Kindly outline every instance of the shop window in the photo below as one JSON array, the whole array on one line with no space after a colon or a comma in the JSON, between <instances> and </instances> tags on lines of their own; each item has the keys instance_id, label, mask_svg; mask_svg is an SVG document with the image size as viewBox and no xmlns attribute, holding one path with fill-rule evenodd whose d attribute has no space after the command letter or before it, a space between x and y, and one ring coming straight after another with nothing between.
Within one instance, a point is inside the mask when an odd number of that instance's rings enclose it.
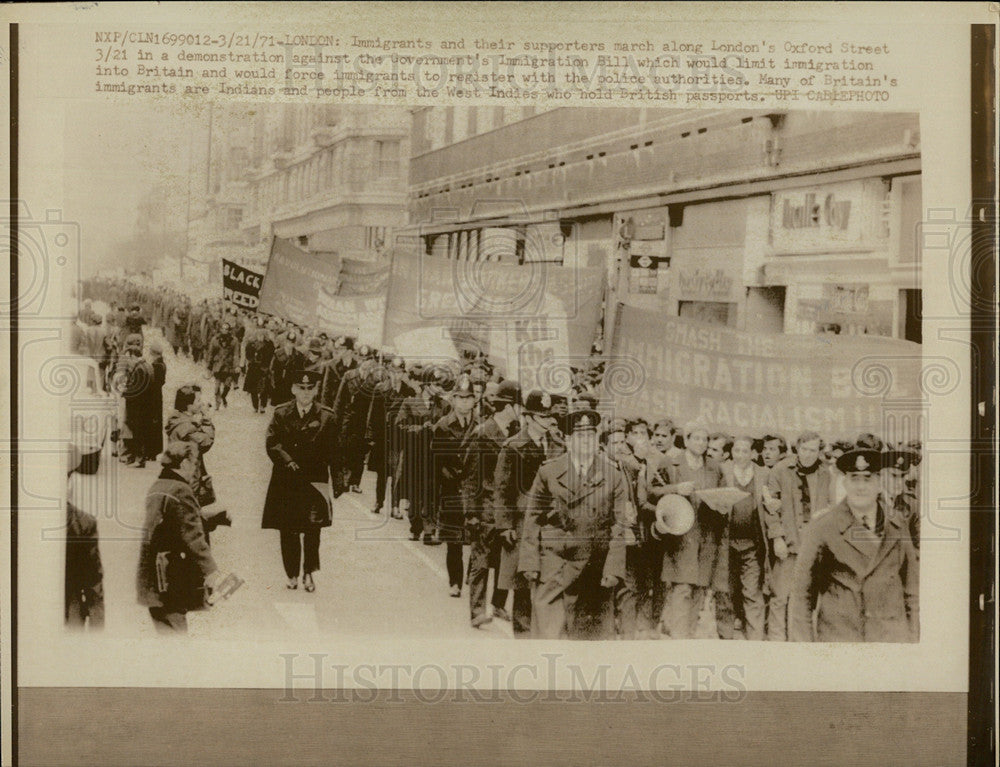
<instances>
[{"instance_id":1,"label":"shop window","mask_svg":"<svg viewBox=\"0 0 1000 767\"><path fill-rule=\"evenodd\" d=\"M730 326L735 325L735 305L730 303L698 301L680 301L679 306L679 316L685 318L708 324Z\"/></svg>"}]
</instances>

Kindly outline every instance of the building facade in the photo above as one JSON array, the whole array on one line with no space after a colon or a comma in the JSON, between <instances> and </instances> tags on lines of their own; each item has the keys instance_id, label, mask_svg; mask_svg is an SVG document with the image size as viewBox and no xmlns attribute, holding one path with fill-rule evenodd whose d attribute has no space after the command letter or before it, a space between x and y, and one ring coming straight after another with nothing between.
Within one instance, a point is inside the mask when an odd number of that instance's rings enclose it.
<instances>
[{"instance_id":1,"label":"building facade","mask_svg":"<svg viewBox=\"0 0 1000 767\"><path fill-rule=\"evenodd\" d=\"M298 247L345 261L375 261L382 259L396 229L406 224L410 115L406 109L353 105L289 105L215 106L210 117L206 172L194 185L205 185L191 217L191 258L211 265L214 273L224 257L261 272L266 268L272 236L292 240ZM361 282L366 270L358 268Z\"/></svg>"},{"instance_id":2,"label":"building facade","mask_svg":"<svg viewBox=\"0 0 1000 767\"><path fill-rule=\"evenodd\" d=\"M583 108L534 109L455 106L414 110L410 170L410 230L426 253L451 258L607 266L610 301L654 309L671 315L761 332L865 334L920 340L921 268L915 233L921 214L919 121L916 114Z\"/></svg>"}]
</instances>

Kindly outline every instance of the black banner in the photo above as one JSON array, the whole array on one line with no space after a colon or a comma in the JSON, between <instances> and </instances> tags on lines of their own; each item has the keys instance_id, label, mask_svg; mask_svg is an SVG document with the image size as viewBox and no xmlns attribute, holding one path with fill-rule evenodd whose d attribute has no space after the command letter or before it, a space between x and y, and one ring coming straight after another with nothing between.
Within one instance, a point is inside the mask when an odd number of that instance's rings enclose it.
<instances>
[{"instance_id":1,"label":"black banner","mask_svg":"<svg viewBox=\"0 0 1000 767\"><path fill-rule=\"evenodd\" d=\"M259 294L263 275L245 268L233 262L222 259L223 292L224 298L238 306L257 310L259 303Z\"/></svg>"}]
</instances>

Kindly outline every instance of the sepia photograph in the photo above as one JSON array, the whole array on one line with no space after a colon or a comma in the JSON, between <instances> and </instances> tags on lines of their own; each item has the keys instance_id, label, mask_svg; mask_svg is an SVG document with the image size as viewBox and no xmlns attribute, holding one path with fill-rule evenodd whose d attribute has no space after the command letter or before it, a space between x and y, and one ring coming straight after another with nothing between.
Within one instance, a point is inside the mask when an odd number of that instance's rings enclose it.
<instances>
[{"instance_id":1,"label":"sepia photograph","mask_svg":"<svg viewBox=\"0 0 1000 767\"><path fill-rule=\"evenodd\" d=\"M88 372L87 413L77 412L69 470L66 626L124 635L193 633L210 638L298 634L563 639L688 639L875 642L918 642L921 442L921 258L915 240L921 207L920 119L913 114L578 108L238 105L191 110L82 108L76 115L80 160L66 182L76 222L95 232L84 255L70 351ZM88 192L112 173L116 192L96 197Z\"/></svg>"}]
</instances>

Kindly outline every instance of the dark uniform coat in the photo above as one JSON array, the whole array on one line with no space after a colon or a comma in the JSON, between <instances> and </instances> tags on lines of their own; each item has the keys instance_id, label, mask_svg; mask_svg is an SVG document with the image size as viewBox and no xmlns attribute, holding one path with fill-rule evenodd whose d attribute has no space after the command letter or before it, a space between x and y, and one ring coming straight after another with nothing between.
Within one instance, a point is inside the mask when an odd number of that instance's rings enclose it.
<instances>
[{"instance_id":1,"label":"dark uniform coat","mask_svg":"<svg viewBox=\"0 0 1000 767\"><path fill-rule=\"evenodd\" d=\"M301 533L312 527L326 527L332 524L331 508L326 498L312 483L328 485L334 460L335 440L332 411L313 402L304 419L299 416L297 404L294 400L276 407L266 435L266 450L273 463L273 470L263 510L262 527ZM298 465L298 471L289 468L290 462Z\"/></svg>"},{"instance_id":2,"label":"dark uniform coat","mask_svg":"<svg viewBox=\"0 0 1000 767\"><path fill-rule=\"evenodd\" d=\"M577 610L599 614L610 605L610 592L601 587L602 578L626 579L626 553L625 530L631 523L628 507L629 497L625 476L604 454L597 453L585 477L578 474L567 453L543 464L538 470L529 494L519 555L518 572L538 572L538 585L533 597L534 603L549 604L571 589L578 596ZM575 623L580 626L579 611Z\"/></svg>"},{"instance_id":3,"label":"dark uniform coat","mask_svg":"<svg viewBox=\"0 0 1000 767\"><path fill-rule=\"evenodd\" d=\"M464 491L467 522L473 520L489 532L495 527L494 500L496 469L500 453L508 438L495 419L490 417L480 423L470 435L465 453L464 482Z\"/></svg>"},{"instance_id":4,"label":"dark uniform coat","mask_svg":"<svg viewBox=\"0 0 1000 767\"><path fill-rule=\"evenodd\" d=\"M262 393L267 382L268 371L274 352L274 343L264 329L255 330L247 340L245 348L246 372L244 387L245 391Z\"/></svg>"},{"instance_id":5,"label":"dark uniform coat","mask_svg":"<svg viewBox=\"0 0 1000 767\"><path fill-rule=\"evenodd\" d=\"M404 381L400 381L398 390L393 387L390 380L378 382L374 389L372 402L366 430L366 442L372 446L369 461L372 468L384 466L389 474L395 474L402 446L395 437L395 421L404 401L417 393Z\"/></svg>"},{"instance_id":6,"label":"dark uniform coat","mask_svg":"<svg viewBox=\"0 0 1000 767\"><path fill-rule=\"evenodd\" d=\"M461 540L463 535L465 510L463 492L464 487L465 451L468 439L477 425L473 412L469 414L465 426L461 423L457 414L453 412L438 420L431 429L430 448L433 465L434 499L442 532L442 537L452 541Z\"/></svg>"},{"instance_id":7,"label":"dark uniform coat","mask_svg":"<svg viewBox=\"0 0 1000 767\"><path fill-rule=\"evenodd\" d=\"M444 415L444 408L440 400L425 401L423 396L413 396L403 401L396 418L395 427L401 447L399 487L399 498L409 500L411 509L411 518L415 515L419 518L423 513L426 505L432 502L430 450L430 433L432 425Z\"/></svg>"},{"instance_id":8,"label":"dark uniform coat","mask_svg":"<svg viewBox=\"0 0 1000 767\"><path fill-rule=\"evenodd\" d=\"M506 441L498 455L494 478L494 496L493 509L495 526L498 533L514 529L519 539L523 536L524 518L528 502L528 495L537 472L546 459L553 456L558 448L550 441L548 455L531 438L525 428ZM501 550L500 566L497 575L497 589L511 589L528 585L524 583L515 583L519 557L519 547L516 543L513 547L504 546Z\"/></svg>"},{"instance_id":9,"label":"dark uniform coat","mask_svg":"<svg viewBox=\"0 0 1000 767\"><path fill-rule=\"evenodd\" d=\"M919 634L919 559L908 529L909 520L898 514L887 513L881 497L877 508L885 531L871 531L856 519L846 502L842 502L807 526L801 541L789 605L789 640L831 642L917 642ZM815 632L812 626L815 610Z\"/></svg>"},{"instance_id":10,"label":"dark uniform coat","mask_svg":"<svg viewBox=\"0 0 1000 767\"><path fill-rule=\"evenodd\" d=\"M146 514L137 575L137 594L140 605L161 607L177 613L204 607L204 581L217 567L206 538L198 504L190 485L176 472L164 469L146 496ZM157 554L167 553L166 590L160 591L157 575Z\"/></svg>"}]
</instances>

